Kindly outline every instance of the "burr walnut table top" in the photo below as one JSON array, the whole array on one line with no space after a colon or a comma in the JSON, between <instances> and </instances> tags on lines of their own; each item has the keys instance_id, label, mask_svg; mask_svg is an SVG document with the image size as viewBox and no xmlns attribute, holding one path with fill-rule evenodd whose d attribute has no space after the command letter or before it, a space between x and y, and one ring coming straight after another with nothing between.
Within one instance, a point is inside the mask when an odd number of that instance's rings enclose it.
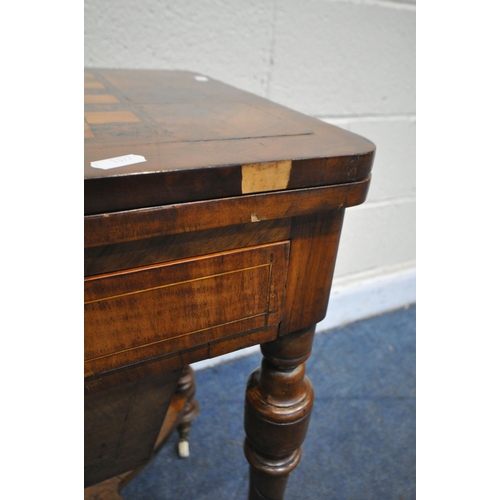
<instances>
[{"instance_id":1,"label":"burr walnut table top","mask_svg":"<svg viewBox=\"0 0 500 500\"><path fill-rule=\"evenodd\" d=\"M364 138L199 74L183 71L87 69L85 76L85 215L96 214L176 203L221 198L253 193L346 183L364 179L369 175L373 159L374 145ZM95 162L119 158L135 154L145 159L141 162L105 169L90 165Z\"/></svg>"}]
</instances>

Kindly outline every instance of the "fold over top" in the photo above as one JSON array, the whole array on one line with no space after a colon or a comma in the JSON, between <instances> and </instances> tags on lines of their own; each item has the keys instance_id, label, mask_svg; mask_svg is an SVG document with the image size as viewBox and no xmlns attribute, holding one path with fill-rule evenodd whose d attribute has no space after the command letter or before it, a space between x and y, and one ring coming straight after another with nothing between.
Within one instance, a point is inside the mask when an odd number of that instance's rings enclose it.
<instances>
[{"instance_id":1,"label":"fold over top","mask_svg":"<svg viewBox=\"0 0 500 500\"><path fill-rule=\"evenodd\" d=\"M182 71L144 70L108 70L88 69L85 74L85 214L89 215L256 193L354 182L366 178L371 170L375 148L373 143L357 135L307 116L199 74Z\"/></svg>"}]
</instances>

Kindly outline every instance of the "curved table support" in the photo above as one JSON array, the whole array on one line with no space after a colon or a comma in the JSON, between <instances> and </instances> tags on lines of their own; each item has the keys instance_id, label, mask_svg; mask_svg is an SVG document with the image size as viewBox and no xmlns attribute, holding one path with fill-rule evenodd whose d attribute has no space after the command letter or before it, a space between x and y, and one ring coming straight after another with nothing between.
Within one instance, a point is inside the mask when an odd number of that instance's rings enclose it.
<instances>
[{"instance_id":1,"label":"curved table support","mask_svg":"<svg viewBox=\"0 0 500 500\"><path fill-rule=\"evenodd\" d=\"M195 397L196 387L194 372L191 366L186 365L183 369L174 394L164 419L154 446L150 459L153 459L172 435L176 429L180 436L180 443L184 442L184 451L188 442L188 433L191 428L193 420L198 416L200 409L199 403ZM84 493L84 500L124 500L120 495L120 490L142 471L146 464L85 488ZM189 453L183 458L187 457Z\"/></svg>"}]
</instances>

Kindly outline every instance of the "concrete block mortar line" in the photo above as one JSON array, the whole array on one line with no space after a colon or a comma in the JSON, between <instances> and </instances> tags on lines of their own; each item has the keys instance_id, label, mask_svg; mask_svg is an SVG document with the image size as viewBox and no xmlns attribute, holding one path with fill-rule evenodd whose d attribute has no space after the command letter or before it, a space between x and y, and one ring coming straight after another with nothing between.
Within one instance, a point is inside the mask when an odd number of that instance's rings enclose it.
<instances>
[{"instance_id":1,"label":"concrete block mortar line","mask_svg":"<svg viewBox=\"0 0 500 500\"><path fill-rule=\"evenodd\" d=\"M416 121L416 114L393 114L391 115L353 115L343 116L321 115L315 115L313 116L327 123L340 126L343 124L357 122L378 122L382 121L389 122L403 121L414 122Z\"/></svg>"},{"instance_id":2,"label":"concrete block mortar line","mask_svg":"<svg viewBox=\"0 0 500 500\"><path fill-rule=\"evenodd\" d=\"M398 10L407 10L416 11L416 4L414 0L320 0L325 1L340 3L358 4L365 5L369 5L378 6L386 8L390 8Z\"/></svg>"},{"instance_id":3,"label":"concrete block mortar line","mask_svg":"<svg viewBox=\"0 0 500 500\"><path fill-rule=\"evenodd\" d=\"M274 65L275 42L276 38L276 26L277 10L277 6L278 0L274 0L273 5L272 17L271 22L271 35L269 51L269 56L267 77L265 97L269 99L272 76L272 69Z\"/></svg>"},{"instance_id":4,"label":"concrete block mortar line","mask_svg":"<svg viewBox=\"0 0 500 500\"><path fill-rule=\"evenodd\" d=\"M396 197L388 199L376 200L372 201L368 200L364 203L353 207L349 207L349 211L358 211L377 208L382 208L388 206L392 206L405 203L416 203L416 196L404 196L400 197Z\"/></svg>"}]
</instances>

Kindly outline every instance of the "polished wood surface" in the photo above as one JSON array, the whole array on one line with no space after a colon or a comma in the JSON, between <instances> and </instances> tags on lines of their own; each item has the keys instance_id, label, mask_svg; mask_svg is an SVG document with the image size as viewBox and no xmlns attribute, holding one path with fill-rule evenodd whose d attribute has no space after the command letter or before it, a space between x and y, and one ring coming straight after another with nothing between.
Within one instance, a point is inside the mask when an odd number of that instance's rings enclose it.
<instances>
[{"instance_id":1,"label":"polished wood surface","mask_svg":"<svg viewBox=\"0 0 500 500\"><path fill-rule=\"evenodd\" d=\"M364 179L370 172L374 148L372 143L363 138L212 79L188 72L111 70L92 69L85 72L85 214L91 214L175 203L219 198L257 192L336 184ZM145 162L113 169L112 173L91 167L91 162L130 154L145 156Z\"/></svg>"},{"instance_id":2,"label":"polished wood surface","mask_svg":"<svg viewBox=\"0 0 500 500\"><path fill-rule=\"evenodd\" d=\"M181 369L170 372L166 371L150 377L146 377L102 391L86 395L85 401L85 486L91 485L146 464L150 459L156 442L181 374Z\"/></svg>"},{"instance_id":3,"label":"polished wood surface","mask_svg":"<svg viewBox=\"0 0 500 500\"><path fill-rule=\"evenodd\" d=\"M251 330L278 325L281 317L289 244L285 242L214 254L200 258L195 258L91 277L85 281L85 373L87 377L100 373L176 352L182 351Z\"/></svg>"},{"instance_id":4,"label":"polished wood surface","mask_svg":"<svg viewBox=\"0 0 500 500\"><path fill-rule=\"evenodd\" d=\"M85 144L85 393L91 430L86 444L87 484L110 480L116 490L113 477L142 466L152 455L179 378L190 363L260 343L264 358L261 366L249 379L245 405L246 455L250 465L250 499L283 499L288 475L299 461L315 394L305 374L305 362L311 350L315 326L326 313L345 209L362 203L367 196L375 148L368 140L195 73L163 71L90 70L86 73ZM134 411L129 394L142 392L144 414L131 445L110 436L125 425L119 420L124 411ZM107 170L92 167L90 163L126 155L142 155L145 161ZM185 409L180 431L185 437L198 408L191 398ZM103 442L107 449L121 449L121 453L102 454Z\"/></svg>"},{"instance_id":5,"label":"polished wood surface","mask_svg":"<svg viewBox=\"0 0 500 500\"><path fill-rule=\"evenodd\" d=\"M315 326L304 330L300 330L262 346L263 359L260 367L251 374L247 385L245 411L245 454L251 467L250 472L251 476L249 499L253 500L283 498L289 474L297 465L301 456L301 445L306 436L314 399L314 392L311 382L305 375L305 363L311 352L314 336Z\"/></svg>"},{"instance_id":6,"label":"polished wood surface","mask_svg":"<svg viewBox=\"0 0 500 500\"><path fill-rule=\"evenodd\" d=\"M120 490L138 474L143 468L160 450L176 429L179 433L180 441L188 439L188 435L191 424L200 411L199 404L195 397L195 388L194 373L191 367L187 366L182 370L180 378L155 442L153 450L148 459L140 466L136 465L134 469L114 476L96 483L87 476L87 480L94 484L85 488L84 500L122 500ZM89 421L86 413L86 429L88 434ZM142 434L135 429L135 435L142 437ZM113 474L108 471L103 475L107 477Z\"/></svg>"}]
</instances>

